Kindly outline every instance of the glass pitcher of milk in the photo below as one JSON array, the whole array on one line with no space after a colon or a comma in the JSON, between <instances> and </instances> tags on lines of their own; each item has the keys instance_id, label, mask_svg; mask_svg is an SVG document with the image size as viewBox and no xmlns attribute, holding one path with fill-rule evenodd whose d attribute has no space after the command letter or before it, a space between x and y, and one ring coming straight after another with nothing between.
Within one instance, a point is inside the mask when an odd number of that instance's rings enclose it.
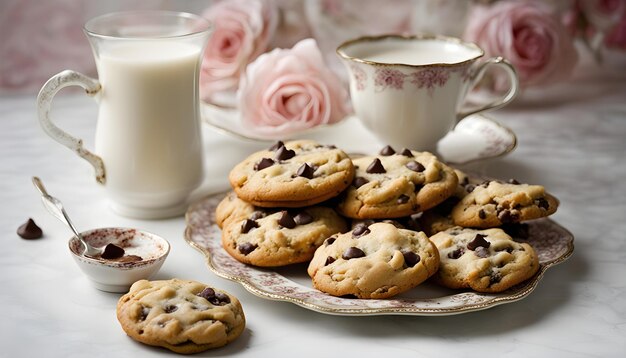
<instances>
[{"instance_id":1,"label":"glass pitcher of milk","mask_svg":"<svg viewBox=\"0 0 626 358\"><path fill-rule=\"evenodd\" d=\"M46 133L58 142L66 146L88 161L95 169L97 181L104 185L111 200L113 210L121 215L139 218L162 218L183 214L187 197L203 180L202 149L199 110L198 80L203 50L211 30L209 22L203 18L192 14L161 11L137 11L108 14L89 20L85 25L84 30L91 44L97 68L99 79L93 79L75 71L67 70L52 77L43 87L38 96L39 121ZM53 124L49 116L52 99L61 88L74 85L80 86L98 101L99 107L94 154L84 148L81 140L73 137Z\"/></svg>"}]
</instances>

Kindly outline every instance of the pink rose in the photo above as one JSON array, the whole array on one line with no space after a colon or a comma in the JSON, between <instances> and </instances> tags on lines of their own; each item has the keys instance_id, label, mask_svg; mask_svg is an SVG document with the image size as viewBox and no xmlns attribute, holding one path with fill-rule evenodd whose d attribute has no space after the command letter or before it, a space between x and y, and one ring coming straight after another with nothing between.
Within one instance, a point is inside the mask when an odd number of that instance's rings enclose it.
<instances>
[{"instance_id":1,"label":"pink rose","mask_svg":"<svg viewBox=\"0 0 626 358\"><path fill-rule=\"evenodd\" d=\"M488 7L478 7L470 18L466 32L466 38L476 43L485 50L486 56L501 56L512 62L518 73L521 87L553 83L568 78L578 60L578 56L571 37L566 29L549 9L536 2L520 1L502 1ZM507 88L505 76L497 76L494 85L496 89Z\"/></svg>"},{"instance_id":2,"label":"pink rose","mask_svg":"<svg viewBox=\"0 0 626 358\"><path fill-rule=\"evenodd\" d=\"M250 64L241 79L240 87L237 95L244 126L254 129L257 133L266 137L277 137L284 136L319 125L335 123L343 119L349 111L347 106L348 94L337 76L326 67L319 49L314 39L306 39L299 42L291 49L276 49L260 56L257 60Z\"/></svg>"},{"instance_id":3,"label":"pink rose","mask_svg":"<svg viewBox=\"0 0 626 358\"><path fill-rule=\"evenodd\" d=\"M276 9L272 1L250 0L228 0L219 2L207 9L203 15L214 24L214 31L207 44L201 68L200 89L202 98L207 100L217 93L223 91L236 90L240 76L246 66L262 53L266 51L270 40L276 27L277 21Z\"/></svg>"}]
</instances>

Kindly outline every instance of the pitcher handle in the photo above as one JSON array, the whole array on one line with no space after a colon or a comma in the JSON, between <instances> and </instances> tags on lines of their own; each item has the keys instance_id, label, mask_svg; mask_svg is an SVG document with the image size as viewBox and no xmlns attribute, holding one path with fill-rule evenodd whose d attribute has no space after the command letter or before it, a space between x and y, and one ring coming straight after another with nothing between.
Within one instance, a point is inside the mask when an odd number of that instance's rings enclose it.
<instances>
[{"instance_id":1,"label":"pitcher handle","mask_svg":"<svg viewBox=\"0 0 626 358\"><path fill-rule=\"evenodd\" d=\"M516 96L519 90L519 81L516 70L510 62L501 57L493 57L481 63L471 71L470 75L468 92L482 79L486 71L489 66L498 66L504 69L510 78L510 87L507 93L503 97L495 99L485 105L463 112L457 113L457 123L462 119L470 115L478 113L483 111L500 108L511 102Z\"/></svg>"},{"instance_id":2,"label":"pitcher handle","mask_svg":"<svg viewBox=\"0 0 626 358\"><path fill-rule=\"evenodd\" d=\"M39 122L45 132L53 139L76 153L81 157L86 160L94 167L96 179L100 184L105 184L106 178L104 163L101 158L84 148L82 139L75 138L55 125L50 118L50 112L52 100L57 93L63 88L70 86L79 86L85 89L87 95L94 97L101 89L101 85L97 80L75 71L65 70L51 77L44 85L38 94L37 101Z\"/></svg>"}]
</instances>

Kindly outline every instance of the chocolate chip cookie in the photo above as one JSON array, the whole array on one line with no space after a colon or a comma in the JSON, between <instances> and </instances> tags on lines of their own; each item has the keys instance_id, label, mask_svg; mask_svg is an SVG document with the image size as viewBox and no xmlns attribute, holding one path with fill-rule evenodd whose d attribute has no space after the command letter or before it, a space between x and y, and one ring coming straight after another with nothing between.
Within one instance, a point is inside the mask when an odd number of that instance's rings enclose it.
<instances>
[{"instance_id":1,"label":"chocolate chip cookie","mask_svg":"<svg viewBox=\"0 0 626 358\"><path fill-rule=\"evenodd\" d=\"M497 227L509 223L516 223L548 216L556 211L559 203L557 199L546 192L543 186L535 185L521 184L511 179L508 183L497 181L489 181L477 186L454 207L451 215L455 224L464 227L487 228Z\"/></svg>"},{"instance_id":2,"label":"chocolate chip cookie","mask_svg":"<svg viewBox=\"0 0 626 358\"><path fill-rule=\"evenodd\" d=\"M412 151L407 149L397 152L389 147L385 147L378 156L361 157L353 160L356 170L356 174L351 186L347 190L343 199L339 204L338 209L343 215L353 218L394 218L407 216L430 208L440 203L453 194L458 182L458 178L452 169L439 161L432 153Z\"/></svg>"},{"instance_id":3,"label":"chocolate chip cookie","mask_svg":"<svg viewBox=\"0 0 626 358\"><path fill-rule=\"evenodd\" d=\"M229 176L230 183L236 193L240 198L257 206L266 207L300 207L312 205L322 202L338 195L351 183L354 175L354 168L351 160L343 151L331 145L322 145L312 140L301 140L284 143L278 142L267 150L260 151L251 155L232 169Z\"/></svg>"},{"instance_id":4,"label":"chocolate chip cookie","mask_svg":"<svg viewBox=\"0 0 626 358\"><path fill-rule=\"evenodd\" d=\"M227 222L222 231L222 245L231 256L243 263L264 267L274 267L309 261L313 256L315 251L327 237L340 232L344 232L348 229L346 221L331 208L320 206L299 209L281 210L266 209L254 210L248 216ZM253 205L244 202L244 205Z\"/></svg>"},{"instance_id":5,"label":"chocolate chip cookie","mask_svg":"<svg viewBox=\"0 0 626 358\"><path fill-rule=\"evenodd\" d=\"M361 298L387 298L408 290L420 284L436 272L439 264L439 255L435 246L431 243L423 232L400 229L390 223L375 223L369 226L361 225L350 232L329 237L316 252L308 268L308 274L312 279L314 287L331 295Z\"/></svg>"},{"instance_id":6,"label":"chocolate chip cookie","mask_svg":"<svg viewBox=\"0 0 626 358\"><path fill-rule=\"evenodd\" d=\"M221 201L216 208L215 217L216 224L222 229L228 221L235 220L250 216L257 208L253 205L248 203L238 198L236 194L231 191Z\"/></svg>"},{"instance_id":7,"label":"chocolate chip cookie","mask_svg":"<svg viewBox=\"0 0 626 358\"><path fill-rule=\"evenodd\" d=\"M240 303L237 298L225 292L198 282L175 279L163 281L153 281L141 280L134 283L129 292L121 297L117 306L117 317L123 329L131 338L148 345L164 347L178 353L189 354L223 346L235 339L243 332L245 325L245 316Z\"/></svg>"},{"instance_id":8,"label":"chocolate chip cookie","mask_svg":"<svg viewBox=\"0 0 626 358\"><path fill-rule=\"evenodd\" d=\"M458 227L454 227L441 232L429 238L437 246L440 257L440 268L433 278L437 282L444 286L455 289L464 288L470 288L479 292L492 293L501 292L532 277L539 269L538 257L532 247L526 243L517 243L501 229L478 230Z\"/></svg>"}]
</instances>

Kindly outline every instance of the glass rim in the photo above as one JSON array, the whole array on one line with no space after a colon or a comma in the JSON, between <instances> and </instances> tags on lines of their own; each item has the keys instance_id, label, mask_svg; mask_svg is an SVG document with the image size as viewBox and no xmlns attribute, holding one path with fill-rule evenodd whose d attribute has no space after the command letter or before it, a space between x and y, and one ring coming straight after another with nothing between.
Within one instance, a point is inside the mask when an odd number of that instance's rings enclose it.
<instances>
[{"instance_id":1,"label":"glass rim","mask_svg":"<svg viewBox=\"0 0 626 358\"><path fill-rule=\"evenodd\" d=\"M159 10L131 10L129 11L111 12L91 18L83 25L83 30L87 35L95 37L102 38L125 40L152 40L175 39L191 37L208 32L212 29L212 24L208 19L196 14L186 12ZM139 17L152 16L156 16L191 20L201 24L197 30L190 30L180 34L173 35L151 36L130 36L106 34L95 30L94 26L99 23L108 20L118 18L122 18L125 16L135 16Z\"/></svg>"}]
</instances>

